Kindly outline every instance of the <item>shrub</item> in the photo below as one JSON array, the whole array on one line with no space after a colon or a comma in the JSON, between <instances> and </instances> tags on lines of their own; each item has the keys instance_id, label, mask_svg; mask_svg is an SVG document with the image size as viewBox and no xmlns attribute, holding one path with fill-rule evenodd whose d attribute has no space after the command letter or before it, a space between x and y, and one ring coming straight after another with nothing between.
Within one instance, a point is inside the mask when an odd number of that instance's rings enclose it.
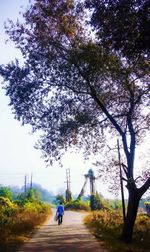
<instances>
[{"instance_id":1,"label":"shrub","mask_svg":"<svg viewBox=\"0 0 150 252\"><path fill-rule=\"evenodd\" d=\"M17 206L10 201L9 199L2 197L0 197L0 233L3 232L7 231L7 228L10 232L10 228L12 221L12 217L16 214Z\"/></svg>"},{"instance_id":2,"label":"shrub","mask_svg":"<svg viewBox=\"0 0 150 252\"><path fill-rule=\"evenodd\" d=\"M133 237L134 243L129 245L124 246L124 243L121 242L119 238L121 234L123 222L122 215L121 211L117 210L99 210L101 211L97 211L93 212L85 218L85 223L90 229L96 237L105 243L105 246L109 248L108 250L111 251L119 252L120 251L125 252L129 251L140 252L144 252L149 251L148 249L150 246L150 239L149 241L150 233L150 219L148 216L141 214L138 215L136 221L134 229L134 233Z\"/></svg>"},{"instance_id":3,"label":"shrub","mask_svg":"<svg viewBox=\"0 0 150 252\"><path fill-rule=\"evenodd\" d=\"M14 219L13 232L18 234L21 233L25 233L31 230L37 225L44 221L46 217L50 212L50 206L46 204L40 203L36 203L28 202L22 207L18 207L18 210L16 215Z\"/></svg>"},{"instance_id":4,"label":"shrub","mask_svg":"<svg viewBox=\"0 0 150 252\"><path fill-rule=\"evenodd\" d=\"M65 204L66 202L64 196L62 194L58 194L56 197L56 204L62 202L62 204Z\"/></svg>"},{"instance_id":5,"label":"shrub","mask_svg":"<svg viewBox=\"0 0 150 252\"><path fill-rule=\"evenodd\" d=\"M2 215L6 216L7 217L12 216L15 212L17 207L16 204L12 203L8 198L0 197L0 207L1 219L0 219L2 223Z\"/></svg>"},{"instance_id":6,"label":"shrub","mask_svg":"<svg viewBox=\"0 0 150 252\"><path fill-rule=\"evenodd\" d=\"M51 210L50 209L50 205L45 204L41 203L35 203L29 202L27 203L23 206L18 206L5 199L6 204L4 205L5 204L0 205L0 238L1 236L0 243L0 251L4 252L9 251L16 251L16 245L20 243L24 236L34 229L35 226L41 224L47 217ZM2 198L1 201L2 203Z\"/></svg>"},{"instance_id":7,"label":"shrub","mask_svg":"<svg viewBox=\"0 0 150 252\"><path fill-rule=\"evenodd\" d=\"M10 200L9 198L4 197L0 196L0 206L11 207L15 206L14 205Z\"/></svg>"},{"instance_id":8,"label":"shrub","mask_svg":"<svg viewBox=\"0 0 150 252\"><path fill-rule=\"evenodd\" d=\"M0 195L1 197L5 197L11 200L12 200L13 196L13 195L12 191L10 187L0 186Z\"/></svg>"},{"instance_id":9,"label":"shrub","mask_svg":"<svg viewBox=\"0 0 150 252\"><path fill-rule=\"evenodd\" d=\"M69 202L65 204L65 209L68 210L66 209L73 210L82 210L89 211L90 209L89 203L80 201L71 201L73 202Z\"/></svg>"}]
</instances>

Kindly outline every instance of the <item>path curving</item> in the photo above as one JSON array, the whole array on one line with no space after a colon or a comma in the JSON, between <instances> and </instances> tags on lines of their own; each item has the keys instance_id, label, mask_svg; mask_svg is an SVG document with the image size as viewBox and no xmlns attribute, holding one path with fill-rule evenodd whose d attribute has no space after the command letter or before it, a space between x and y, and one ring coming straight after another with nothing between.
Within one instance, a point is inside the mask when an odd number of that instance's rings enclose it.
<instances>
[{"instance_id":1,"label":"path curving","mask_svg":"<svg viewBox=\"0 0 150 252\"><path fill-rule=\"evenodd\" d=\"M65 212L63 224L59 226L57 224L54 220L54 210L53 212L53 216L43 225L38 229L35 232L31 239L24 243L24 245L20 248L19 252L55 252L59 251L64 252L108 252L102 246L93 236L88 230L83 223L83 219L86 214L78 212L70 211Z\"/></svg>"}]
</instances>

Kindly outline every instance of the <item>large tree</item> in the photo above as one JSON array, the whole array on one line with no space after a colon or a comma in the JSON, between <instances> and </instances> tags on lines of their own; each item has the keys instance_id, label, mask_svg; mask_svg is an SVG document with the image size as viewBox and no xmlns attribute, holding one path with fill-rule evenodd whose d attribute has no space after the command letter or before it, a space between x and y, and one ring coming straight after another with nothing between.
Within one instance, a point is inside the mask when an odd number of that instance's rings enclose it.
<instances>
[{"instance_id":1,"label":"large tree","mask_svg":"<svg viewBox=\"0 0 150 252\"><path fill-rule=\"evenodd\" d=\"M149 54L150 46L150 21L149 12L150 4L148 0L119 0L115 1L111 0L86 0L86 6L92 11L92 15L90 21L97 33L98 39L99 37L99 42L109 49L121 52L122 54L128 58L135 58L138 54L145 53L145 56Z\"/></svg>"},{"instance_id":2,"label":"large tree","mask_svg":"<svg viewBox=\"0 0 150 252\"><path fill-rule=\"evenodd\" d=\"M148 127L149 117L148 111L149 71L149 63L148 53L141 48L138 52L127 53L126 42L128 42L128 36L125 36L125 40L123 44L123 49L112 45L113 40L115 43L115 37L111 36L111 42L109 46L106 32L100 32L99 28L102 24L95 25L95 20L92 13L96 15L96 8L107 7L112 1L86 1L86 6L75 1L71 0L34 0L33 3L23 14L25 22L14 24L12 21L6 28L7 33L21 51L24 58L24 65L20 66L17 60L5 66L0 66L0 73L4 79L6 93L10 98L10 104L17 119L22 121L22 124L32 124L33 131L40 130L43 132L39 144L48 162L54 159L59 160L63 152L74 145L78 150L82 148L87 155L98 152L103 146L104 135L109 131L113 136L120 137L124 152L124 157L126 161L123 167L126 178L129 196L127 213L122 234L122 240L129 242L132 240L132 236L134 224L136 218L139 201L141 197L147 190L150 186L150 176L147 171L147 178L142 186L138 187L137 182L134 177L134 164L135 150L137 143L139 143ZM110 25L108 15L106 15L105 25ZM86 8L92 8L90 12ZM95 26L91 30L91 24ZM91 2L97 4L92 6Z\"/></svg>"}]
</instances>

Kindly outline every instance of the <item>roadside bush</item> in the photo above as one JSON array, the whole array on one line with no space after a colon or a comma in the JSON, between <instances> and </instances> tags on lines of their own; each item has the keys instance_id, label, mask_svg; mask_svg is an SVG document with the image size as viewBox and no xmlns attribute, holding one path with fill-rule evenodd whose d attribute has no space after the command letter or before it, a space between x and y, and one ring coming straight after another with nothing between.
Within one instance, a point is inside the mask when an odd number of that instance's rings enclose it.
<instances>
[{"instance_id":1,"label":"roadside bush","mask_svg":"<svg viewBox=\"0 0 150 252\"><path fill-rule=\"evenodd\" d=\"M3 197L7 198L11 200L12 200L13 196L13 194L11 188L6 186L0 186L0 196Z\"/></svg>"},{"instance_id":2,"label":"roadside bush","mask_svg":"<svg viewBox=\"0 0 150 252\"><path fill-rule=\"evenodd\" d=\"M3 231L4 231L10 226L12 221L11 220L12 216L14 216L16 214L17 206L11 202L8 198L2 197L0 197L0 232Z\"/></svg>"},{"instance_id":3,"label":"roadside bush","mask_svg":"<svg viewBox=\"0 0 150 252\"><path fill-rule=\"evenodd\" d=\"M42 204L27 202L23 207L19 207L15 217L14 218L13 232L16 234L29 232L31 230L37 225L38 225L43 222L46 218L49 213L51 212L50 205L41 203Z\"/></svg>"},{"instance_id":4,"label":"roadside bush","mask_svg":"<svg viewBox=\"0 0 150 252\"><path fill-rule=\"evenodd\" d=\"M0 206L11 207L15 206L14 205L10 200L9 198L4 197L0 196Z\"/></svg>"},{"instance_id":5,"label":"roadside bush","mask_svg":"<svg viewBox=\"0 0 150 252\"><path fill-rule=\"evenodd\" d=\"M150 243L149 236L150 238L150 219L147 215L141 214L138 215L136 221L134 229L133 240L133 244L128 245L124 246L124 242L123 244L120 239L119 240L121 234L123 222L122 215L121 211L117 210L99 210L101 211L97 211L93 212L85 218L85 223L87 226L95 236L97 238L104 242L105 246L110 250L108 251L118 252L120 251L125 252L129 251L133 252L147 252L149 251Z\"/></svg>"},{"instance_id":6,"label":"roadside bush","mask_svg":"<svg viewBox=\"0 0 150 252\"><path fill-rule=\"evenodd\" d=\"M73 202L69 202L65 204L65 210L79 210L90 211L90 208L89 203L80 201L71 201Z\"/></svg>"},{"instance_id":7,"label":"roadside bush","mask_svg":"<svg viewBox=\"0 0 150 252\"><path fill-rule=\"evenodd\" d=\"M66 202L66 201L64 197L64 195L60 194L59 193L56 197L56 200L53 202L57 204L61 202L63 203L61 204L65 204Z\"/></svg>"},{"instance_id":8,"label":"roadside bush","mask_svg":"<svg viewBox=\"0 0 150 252\"><path fill-rule=\"evenodd\" d=\"M97 227L98 230L103 232L106 228L108 232L108 228L110 233L114 228L116 228L120 229L120 227L122 224L122 216L120 211L108 210L99 210L101 211L96 211L92 213L92 214L87 217L86 222L87 223L89 223L95 227Z\"/></svg>"},{"instance_id":9,"label":"roadside bush","mask_svg":"<svg viewBox=\"0 0 150 252\"><path fill-rule=\"evenodd\" d=\"M20 206L24 206L26 203L30 202L35 203L39 203L40 205L41 199L41 194L38 190L34 189L28 189L27 193L26 194L24 193L20 193L18 194L16 199L15 202L16 204Z\"/></svg>"},{"instance_id":10,"label":"roadside bush","mask_svg":"<svg viewBox=\"0 0 150 252\"><path fill-rule=\"evenodd\" d=\"M42 203L38 203L28 202L23 206L18 206L8 201L7 200L5 205L3 204L0 205L0 238L1 236L0 243L0 251L2 252L6 252L15 251L16 247L28 233L34 229L34 227L40 224L45 221L47 217L51 212L50 205Z\"/></svg>"}]
</instances>

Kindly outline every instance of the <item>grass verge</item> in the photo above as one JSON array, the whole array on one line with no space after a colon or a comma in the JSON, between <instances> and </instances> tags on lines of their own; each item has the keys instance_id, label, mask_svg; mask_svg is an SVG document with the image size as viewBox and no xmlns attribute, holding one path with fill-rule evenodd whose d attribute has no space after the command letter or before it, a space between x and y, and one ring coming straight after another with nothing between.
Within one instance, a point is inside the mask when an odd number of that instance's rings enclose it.
<instances>
[{"instance_id":1,"label":"grass verge","mask_svg":"<svg viewBox=\"0 0 150 252\"><path fill-rule=\"evenodd\" d=\"M120 212L114 211L108 211L100 210L102 211L97 211L92 213L85 218L85 223L87 226L98 240L104 243L105 247L108 248L109 251L114 252L149 252L150 246L150 218L147 216L143 214L138 215L137 218L134 229L133 239L133 243L131 244L127 244L123 243L120 239L120 235L122 230L122 216Z\"/></svg>"}]
</instances>

